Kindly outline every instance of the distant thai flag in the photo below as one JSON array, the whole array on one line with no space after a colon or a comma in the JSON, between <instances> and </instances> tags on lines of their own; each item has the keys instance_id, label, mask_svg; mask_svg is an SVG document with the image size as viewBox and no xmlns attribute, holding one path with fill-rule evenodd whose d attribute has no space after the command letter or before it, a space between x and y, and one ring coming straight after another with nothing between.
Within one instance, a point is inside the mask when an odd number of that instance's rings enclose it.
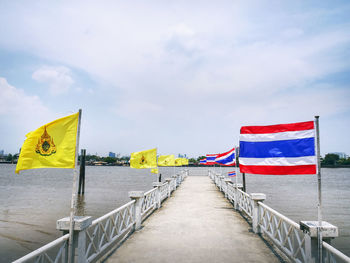
<instances>
[{"instance_id":1,"label":"distant thai flag","mask_svg":"<svg viewBox=\"0 0 350 263\"><path fill-rule=\"evenodd\" d=\"M202 165L206 165L206 158L202 158L204 159L200 159L199 164Z\"/></svg>"},{"instance_id":2,"label":"distant thai flag","mask_svg":"<svg viewBox=\"0 0 350 263\"><path fill-rule=\"evenodd\" d=\"M209 165L214 165L215 163L215 159L217 155L218 154L207 154L206 157L206 164Z\"/></svg>"},{"instance_id":3,"label":"distant thai flag","mask_svg":"<svg viewBox=\"0 0 350 263\"><path fill-rule=\"evenodd\" d=\"M215 162L221 165L228 166L234 166L235 164L235 148L234 148L229 151L221 154L218 154L215 159Z\"/></svg>"},{"instance_id":4,"label":"distant thai flag","mask_svg":"<svg viewBox=\"0 0 350 263\"><path fill-rule=\"evenodd\" d=\"M236 172L234 171L230 172L228 172L228 176L231 177L232 177L236 176Z\"/></svg>"},{"instance_id":5,"label":"distant thai flag","mask_svg":"<svg viewBox=\"0 0 350 263\"><path fill-rule=\"evenodd\" d=\"M289 174L316 174L317 170L316 166L317 162L315 146L315 125L313 121L265 126L245 126L241 127L240 138L240 153L239 160L241 173L282 175Z\"/></svg>"}]
</instances>

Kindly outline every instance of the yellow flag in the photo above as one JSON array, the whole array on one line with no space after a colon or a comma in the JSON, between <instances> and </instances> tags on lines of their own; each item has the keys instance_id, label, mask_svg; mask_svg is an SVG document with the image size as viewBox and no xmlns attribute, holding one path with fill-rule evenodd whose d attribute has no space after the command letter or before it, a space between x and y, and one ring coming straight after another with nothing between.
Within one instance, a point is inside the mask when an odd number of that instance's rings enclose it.
<instances>
[{"instance_id":1,"label":"yellow flag","mask_svg":"<svg viewBox=\"0 0 350 263\"><path fill-rule=\"evenodd\" d=\"M158 166L175 166L175 160L174 155L162 155L158 157Z\"/></svg>"},{"instance_id":2,"label":"yellow flag","mask_svg":"<svg viewBox=\"0 0 350 263\"><path fill-rule=\"evenodd\" d=\"M181 159L182 165L188 165L189 163L187 158L181 158L182 160Z\"/></svg>"},{"instance_id":3,"label":"yellow flag","mask_svg":"<svg viewBox=\"0 0 350 263\"><path fill-rule=\"evenodd\" d=\"M159 172L158 168L153 168L152 170L151 168L151 173L153 173L158 174Z\"/></svg>"},{"instance_id":4,"label":"yellow flag","mask_svg":"<svg viewBox=\"0 0 350 263\"><path fill-rule=\"evenodd\" d=\"M176 158L175 161L175 166L182 166L182 158Z\"/></svg>"},{"instance_id":5,"label":"yellow flag","mask_svg":"<svg viewBox=\"0 0 350 263\"><path fill-rule=\"evenodd\" d=\"M27 134L20 153L16 168L16 173L22 170L40 168L74 168L75 166L76 143L78 122L79 118L79 112L56 120L45 125Z\"/></svg>"},{"instance_id":6,"label":"yellow flag","mask_svg":"<svg viewBox=\"0 0 350 263\"><path fill-rule=\"evenodd\" d=\"M156 154L157 150L156 148L152 149L138 152L131 153L130 163L130 167L133 168L141 169L146 168L152 168L157 167L157 156L156 158L157 152Z\"/></svg>"}]
</instances>

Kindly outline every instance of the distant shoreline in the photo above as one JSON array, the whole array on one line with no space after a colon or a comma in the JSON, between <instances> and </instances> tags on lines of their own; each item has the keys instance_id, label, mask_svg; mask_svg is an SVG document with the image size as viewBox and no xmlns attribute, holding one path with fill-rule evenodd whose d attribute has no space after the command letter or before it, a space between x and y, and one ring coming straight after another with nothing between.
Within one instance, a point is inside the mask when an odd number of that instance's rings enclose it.
<instances>
[{"instance_id":1,"label":"distant shoreline","mask_svg":"<svg viewBox=\"0 0 350 263\"><path fill-rule=\"evenodd\" d=\"M350 168L350 165L321 165L321 168Z\"/></svg>"},{"instance_id":2,"label":"distant shoreline","mask_svg":"<svg viewBox=\"0 0 350 263\"><path fill-rule=\"evenodd\" d=\"M350 168L350 165L321 165L321 168ZM102 166L116 166L125 167L129 167L129 165L115 164L96 165L87 164L85 165L88 166L93 166L97 167ZM202 168L209 167L214 167L214 165L190 165L186 166L175 166L176 167L204 167ZM5 162L0 162L0 164L17 164L7 161L3 161ZM215 166L215 168L220 167L229 167L227 166ZM235 167L233 166L229 166L233 168ZM173 166L169 166L169 167L173 167ZM159 166L162 167L164 166Z\"/></svg>"}]
</instances>

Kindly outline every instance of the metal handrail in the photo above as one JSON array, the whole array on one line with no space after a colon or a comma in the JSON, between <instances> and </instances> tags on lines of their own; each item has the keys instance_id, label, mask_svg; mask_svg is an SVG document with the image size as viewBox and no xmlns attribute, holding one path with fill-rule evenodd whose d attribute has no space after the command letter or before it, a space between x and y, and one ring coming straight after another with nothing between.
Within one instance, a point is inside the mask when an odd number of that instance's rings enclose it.
<instances>
[{"instance_id":1,"label":"metal handrail","mask_svg":"<svg viewBox=\"0 0 350 263\"><path fill-rule=\"evenodd\" d=\"M253 202L250 195L245 192L241 191L243 190L238 189L237 194L237 203L240 209L241 209L251 218L253 217L252 210L253 210L253 206L252 202Z\"/></svg>"},{"instance_id":2,"label":"metal handrail","mask_svg":"<svg viewBox=\"0 0 350 263\"><path fill-rule=\"evenodd\" d=\"M258 202L258 205L260 212L258 224L263 233L267 235L284 253L287 256L294 262L306 262L307 258L305 248L305 235L300 229L300 225L280 213L269 207L261 202Z\"/></svg>"},{"instance_id":3,"label":"metal handrail","mask_svg":"<svg viewBox=\"0 0 350 263\"><path fill-rule=\"evenodd\" d=\"M66 261L65 260L68 255L68 251L66 251L68 248L69 233L43 246L24 256L12 262L15 263L20 263L27 262L30 260L34 260L34 262L43 262L44 258L52 262L59 262L60 256L62 259L62 261ZM52 260L50 256L47 253L53 248L57 247L58 245L62 245L61 246L58 251L54 260Z\"/></svg>"},{"instance_id":4,"label":"metal handrail","mask_svg":"<svg viewBox=\"0 0 350 263\"><path fill-rule=\"evenodd\" d=\"M135 199L126 204L93 221L91 225L86 229L86 247L85 258L87 262L94 262L100 258L106 251L109 247L125 236L125 234L131 231L135 223L134 213L135 205Z\"/></svg>"},{"instance_id":5,"label":"metal handrail","mask_svg":"<svg viewBox=\"0 0 350 263\"><path fill-rule=\"evenodd\" d=\"M129 206L135 203L135 200L133 200L116 209L96 219L92 221L92 223L90 227L91 227L102 221L107 218L116 213L117 213L122 210L128 206Z\"/></svg>"},{"instance_id":6,"label":"metal handrail","mask_svg":"<svg viewBox=\"0 0 350 263\"><path fill-rule=\"evenodd\" d=\"M144 196L148 195L153 192L156 191L156 188L154 188L144 193Z\"/></svg>"},{"instance_id":7,"label":"metal handrail","mask_svg":"<svg viewBox=\"0 0 350 263\"><path fill-rule=\"evenodd\" d=\"M159 187L161 202L167 198L168 194L168 189L169 185L167 182L165 183Z\"/></svg>"},{"instance_id":8,"label":"metal handrail","mask_svg":"<svg viewBox=\"0 0 350 263\"><path fill-rule=\"evenodd\" d=\"M273 209L265 204L261 202L258 202L258 205L271 212L277 216L281 218L289 224L295 227L295 228L299 228L300 230L300 225L287 217Z\"/></svg>"},{"instance_id":9,"label":"metal handrail","mask_svg":"<svg viewBox=\"0 0 350 263\"><path fill-rule=\"evenodd\" d=\"M324 262L326 263L341 262L350 263L350 257L347 256L329 244L323 241L322 244L323 250L325 253L324 258ZM336 260L339 259L340 261Z\"/></svg>"},{"instance_id":10,"label":"metal handrail","mask_svg":"<svg viewBox=\"0 0 350 263\"><path fill-rule=\"evenodd\" d=\"M145 193L142 201L141 212L142 219L145 219L151 212L157 208L156 203L157 205L157 193L158 189L156 188L150 190Z\"/></svg>"}]
</instances>

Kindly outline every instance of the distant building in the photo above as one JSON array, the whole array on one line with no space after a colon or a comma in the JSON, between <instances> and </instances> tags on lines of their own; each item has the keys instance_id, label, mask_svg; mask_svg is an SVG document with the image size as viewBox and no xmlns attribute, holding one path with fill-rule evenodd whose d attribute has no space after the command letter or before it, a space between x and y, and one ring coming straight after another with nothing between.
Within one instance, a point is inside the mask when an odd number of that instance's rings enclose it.
<instances>
[{"instance_id":1,"label":"distant building","mask_svg":"<svg viewBox=\"0 0 350 263\"><path fill-rule=\"evenodd\" d=\"M115 158L116 156L117 155L113 152L109 152L109 155L107 156Z\"/></svg>"},{"instance_id":2,"label":"distant building","mask_svg":"<svg viewBox=\"0 0 350 263\"><path fill-rule=\"evenodd\" d=\"M343 152L333 152L330 154L335 154L339 156L339 158L344 159L348 158L347 157L347 155Z\"/></svg>"},{"instance_id":3,"label":"distant building","mask_svg":"<svg viewBox=\"0 0 350 263\"><path fill-rule=\"evenodd\" d=\"M4 156L4 150L0 150L0 156Z\"/></svg>"}]
</instances>

